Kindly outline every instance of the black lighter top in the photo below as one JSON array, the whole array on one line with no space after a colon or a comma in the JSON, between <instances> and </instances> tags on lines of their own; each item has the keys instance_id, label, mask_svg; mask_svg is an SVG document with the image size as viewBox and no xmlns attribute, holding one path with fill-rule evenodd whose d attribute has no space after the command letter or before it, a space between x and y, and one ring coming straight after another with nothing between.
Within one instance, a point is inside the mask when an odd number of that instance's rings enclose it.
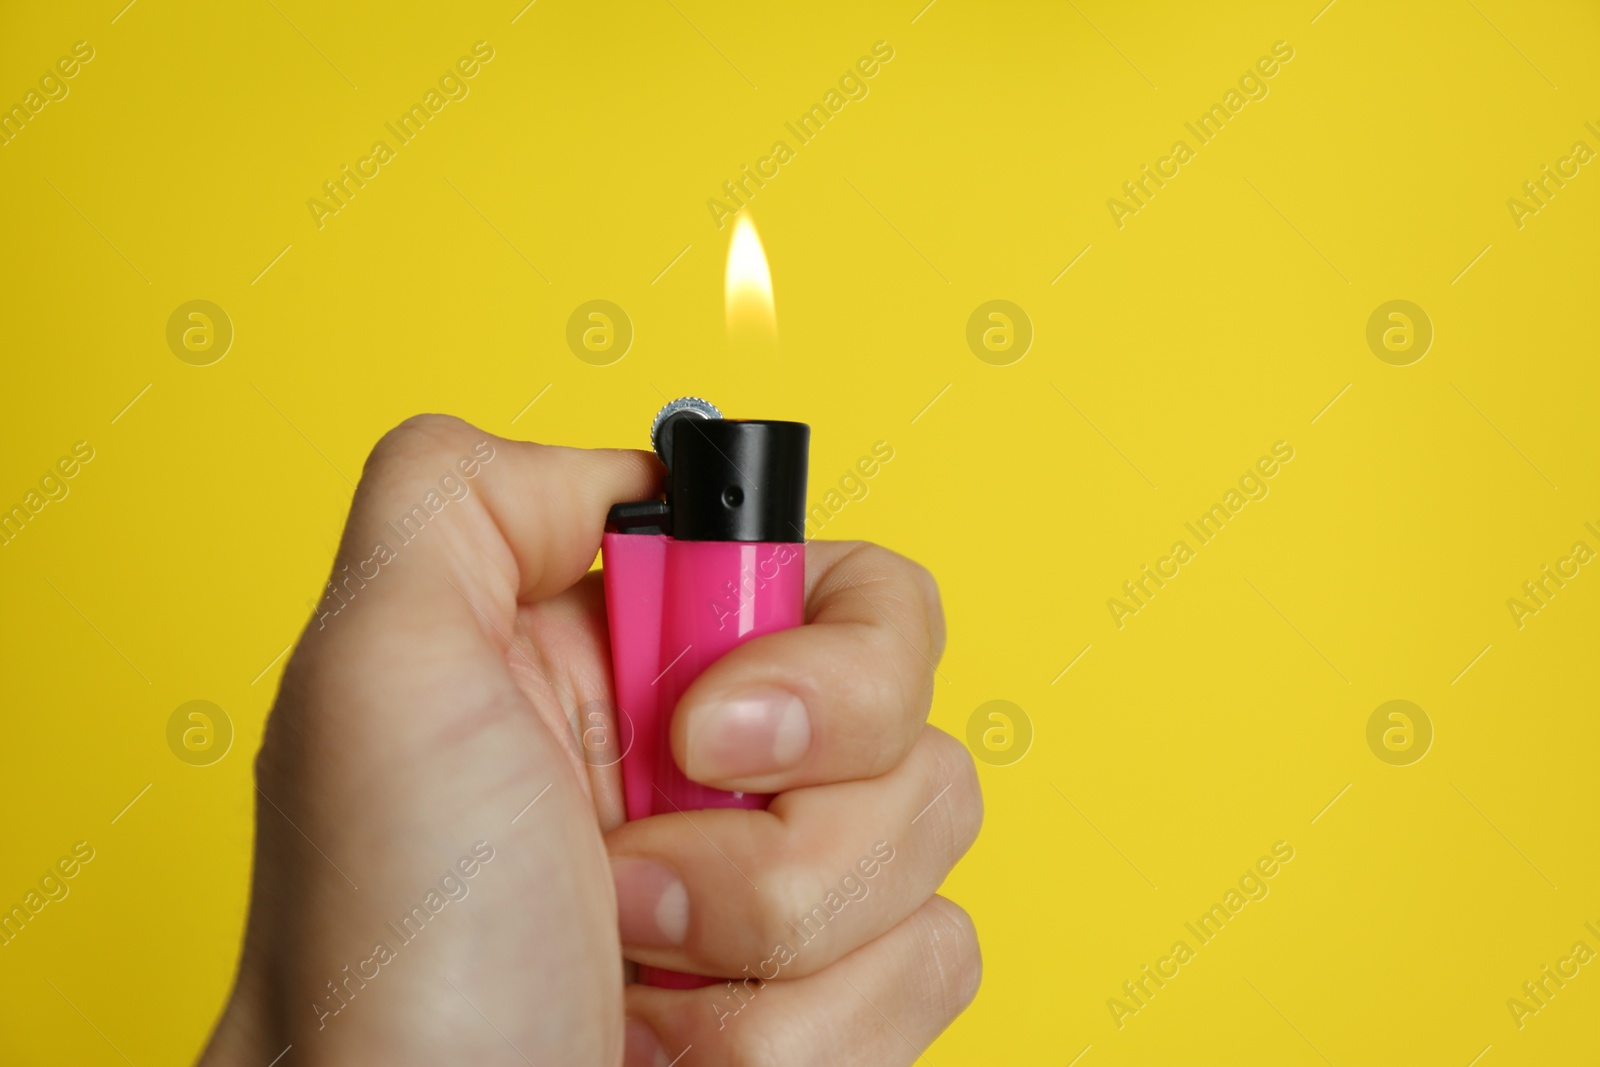
<instances>
[{"instance_id":1,"label":"black lighter top","mask_svg":"<svg viewBox=\"0 0 1600 1067\"><path fill-rule=\"evenodd\" d=\"M689 419L680 423L671 436L667 497L672 512L670 530L676 540L693 541L782 542L797 543L804 541L805 499L808 463L809 425L796 422L757 420Z\"/></svg>"},{"instance_id":2,"label":"black lighter top","mask_svg":"<svg viewBox=\"0 0 1600 1067\"><path fill-rule=\"evenodd\" d=\"M651 501L615 505L608 517L608 528L627 533L667 533L682 541L803 542L808 468L809 425L790 421L722 419L710 403L685 397L664 407L652 428L652 440L668 471L665 502Z\"/></svg>"}]
</instances>

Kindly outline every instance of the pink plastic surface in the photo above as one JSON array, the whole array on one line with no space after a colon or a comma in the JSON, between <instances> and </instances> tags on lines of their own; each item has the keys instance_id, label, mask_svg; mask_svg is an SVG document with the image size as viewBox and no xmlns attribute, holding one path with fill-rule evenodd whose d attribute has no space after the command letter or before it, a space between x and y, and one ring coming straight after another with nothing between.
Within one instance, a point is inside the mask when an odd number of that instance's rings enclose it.
<instances>
[{"instance_id":1,"label":"pink plastic surface","mask_svg":"<svg viewBox=\"0 0 1600 1067\"><path fill-rule=\"evenodd\" d=\"M670 745L670 718L680 697L702 672L731 648L758 636L802 624L804 615L804 544L680 541L664 535L606 533L602 546L614 683L625 750L622 767L627 817L632 820L651 815L710 808L763 808L771 797L718 790L688 780L677 766ZM641 967L642 981L671 988L695 988L717 980Z\"/></svg>"},{"instance_id":2,"label":"pink plastic surface","mask_svg":"<svg viewBox=\"0 0 1600 1067\"><path fill-rule=\"evenodd\" d=\"M652 814L654 767L660 732L659 692L652 683L659 674L663 584L669 536L607 533L603 536L602 555L615 696L618 709L618 729L625 747L622 764L626 814L629 822Z\"/></svg>"}]
</instances>

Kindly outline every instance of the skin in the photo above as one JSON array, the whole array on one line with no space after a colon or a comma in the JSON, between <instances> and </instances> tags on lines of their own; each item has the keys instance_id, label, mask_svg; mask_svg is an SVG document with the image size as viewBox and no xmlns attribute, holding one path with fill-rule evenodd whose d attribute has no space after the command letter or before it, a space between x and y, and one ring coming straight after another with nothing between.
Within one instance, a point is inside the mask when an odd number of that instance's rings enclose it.
<instances>
[{"instance_id":1,"label":"skin","mask_svg":"<svg viewBox=\"0 0 1600 1067\"><path fill-rule=\"evenodd\" d=\"M965 747L925 723L945 631L935 582L919 565L873 544L815 542L807 546L807 626L753 640L718 661L684 693L671 731L675 757L690 777L719 787L778 793L768 811L706 811L623 822L620 766L585 758L578 737L612 698L603 591L592 565L609 505L656 494L662 470L648 452L578 450L505 440L446 416L417 416L385 435L366 462L333 572L369 576L341 610L312 619L289 661L257 761L257 828L250 910L236 983L200 1064L267 1064L291 1045L280 1065L472 1063L654 1067L744 1064L909 1064L976 995L981 967L971 920L935 890L978 833L983 805ZM680 991L629 984L633 961L703 975L775 974L770 958L780 940L797 949L769 981ZM780 747L745 714L719 720L716 708L753 692L792 702ZM801 942L786 925L822 905L847 875L858 888L811 941ZM388 526L427 500L447 472L457 476L421 535L402 545ZM867 879L858 864L876 848L893 852ZM395 929L414 904L425 908L404 941ZM379 567L367 562L380 540L396 553ZM481 460L470 480L457 463Z\"/></svg>"}]
</instances>

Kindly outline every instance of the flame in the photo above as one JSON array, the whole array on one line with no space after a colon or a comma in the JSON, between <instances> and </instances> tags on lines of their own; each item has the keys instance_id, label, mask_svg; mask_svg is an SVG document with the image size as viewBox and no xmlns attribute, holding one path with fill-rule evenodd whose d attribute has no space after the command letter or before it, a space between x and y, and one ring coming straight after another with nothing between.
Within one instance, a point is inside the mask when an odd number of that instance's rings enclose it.
<instances>
[{"instance_id":1,"label":"flame","mask_svg":"<svg viewBox=\"0 0 1600 1067\"><path fill-rule=\"evenodd\" d=\"M749 215L746 211L737 218L729 246L725 278L726 323L730 342L735 348L772 346L776 343L777 331L772 281L768 264L759 236Z\"/></svg>"}]
</instances>

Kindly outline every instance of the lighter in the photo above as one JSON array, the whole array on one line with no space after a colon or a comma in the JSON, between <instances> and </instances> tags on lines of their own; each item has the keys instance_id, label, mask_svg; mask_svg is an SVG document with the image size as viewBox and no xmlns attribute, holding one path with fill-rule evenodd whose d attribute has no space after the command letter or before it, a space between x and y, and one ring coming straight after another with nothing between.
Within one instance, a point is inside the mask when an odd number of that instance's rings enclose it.
<instances>
[{"instance_id":1,"label":"lighter","mask_svg":"<svg viewBox=\"0 0 1600 1067\"><path fill-rule=\"evenodd\" d=\"M667 404L655 417L650 440L667 469L665 499L619 504L610 509L602 545L605 592L619 729L625 747L621 766L628 819L708 808L764 809L770 796L717 790L688 780L678 766L671 751L671 718L678 701L692 682L720 656L749 639L802 624L804 604L804 529L809 427L797 422L723 419L713 404L689 396ZM696 988L718 980L641 966L640 981L670 988Z\"/></svg>"}]
</instances>

